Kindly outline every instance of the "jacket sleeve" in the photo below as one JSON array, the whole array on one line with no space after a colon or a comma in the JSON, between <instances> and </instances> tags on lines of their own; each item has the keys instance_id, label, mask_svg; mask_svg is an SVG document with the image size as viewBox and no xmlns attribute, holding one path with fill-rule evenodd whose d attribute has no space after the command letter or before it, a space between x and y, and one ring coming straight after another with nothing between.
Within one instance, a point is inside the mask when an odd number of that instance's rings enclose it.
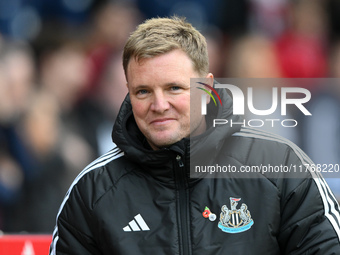
<instances>
[{"instance_id":1,"label":"jacket sleeve","mask_svg":"<svg viewBox=\"0 0 340 255\"><path fill-rule=\"evenodd\" d=\"M68 254L77 255L86 255L101 254L96 247L93 233L91 233L91 228L90 224L91 214L87 206L86 206L76 184L76 186L69 190L59 210L55 229L53 233L53 237L50 249L50 255L64 255Z\"/></svg>"},{"instance_id":2,"label":"jacket sleeve","mask_svg":"<svg viewBox=\"0 0 340 255\"><path fill-rule=\"evenodd\" d=\"M337 201L323 178L319 173L307 170L305 178L288 178L279 180L279 187L281 191L281 218L280 231L278 235L278 240L283 254L306 254L323 255L340 254L340 222L339 206ZM313 164L303 153L293 152L289 157L289 161L297 166L307 164L305 163Z\"/></svg>"}]
</instances>

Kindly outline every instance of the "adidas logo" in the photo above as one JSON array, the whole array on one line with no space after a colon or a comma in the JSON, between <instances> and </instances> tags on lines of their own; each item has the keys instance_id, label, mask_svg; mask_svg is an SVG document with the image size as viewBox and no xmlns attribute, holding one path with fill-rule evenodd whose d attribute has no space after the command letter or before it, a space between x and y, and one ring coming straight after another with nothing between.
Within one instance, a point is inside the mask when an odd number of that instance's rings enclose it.
<instances>
[{"instance_id":1,"label":"adidas logo","mask_svg":"<svg viewBox=\"0 0 340 255\"><path fill-rule=\"evenodd\" d=\"M123 228L123 229L125 232L138 231L148 231L150 230L148 226L140 214L139 214L134 217L134 220L130 221L128 225Z\"/></svg>"}]
</instances>

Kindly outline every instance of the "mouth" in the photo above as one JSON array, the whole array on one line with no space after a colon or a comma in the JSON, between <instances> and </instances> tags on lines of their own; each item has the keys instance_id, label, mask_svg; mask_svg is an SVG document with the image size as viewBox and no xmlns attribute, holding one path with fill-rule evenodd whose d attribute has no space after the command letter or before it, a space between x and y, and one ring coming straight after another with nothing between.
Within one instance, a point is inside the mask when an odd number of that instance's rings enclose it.
<instances>
[{"instance_id":1,"label":"mouth","mask_svg":"<svg viewBox=\"0 0 340 255\"><path fill-rule=\"evenodd\" d=\"M161 119L156 119L151 121L150 124L153 125L166 125L175 120L174 118L159 118Z\"/></svg>"}]
</instances>

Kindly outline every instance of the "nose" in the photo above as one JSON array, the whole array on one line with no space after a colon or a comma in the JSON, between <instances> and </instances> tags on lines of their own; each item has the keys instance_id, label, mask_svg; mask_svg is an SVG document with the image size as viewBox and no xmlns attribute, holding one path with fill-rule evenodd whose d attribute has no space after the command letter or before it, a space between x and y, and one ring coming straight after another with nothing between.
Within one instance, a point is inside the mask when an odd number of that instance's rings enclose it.
<instances>
[{"instance_id":1,"label":"nose","mask_svg":"<svg viewBox=\"0 0 340 255\"><path fill-rule=\"evenodd\" d=\"M162 113L170 108L170 104L167 97L164 93L160 92L161 93L155 93L153 99L153 101L150 108L153 111L158 113Z\"/></svg>"}]
</instances>

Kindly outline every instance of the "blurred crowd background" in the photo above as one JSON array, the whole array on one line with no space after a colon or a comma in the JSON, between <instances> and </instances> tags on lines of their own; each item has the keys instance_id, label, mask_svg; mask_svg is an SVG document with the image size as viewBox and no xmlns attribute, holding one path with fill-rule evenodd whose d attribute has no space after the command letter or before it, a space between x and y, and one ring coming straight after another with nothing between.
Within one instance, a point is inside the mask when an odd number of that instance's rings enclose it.
<instances>
[{"instance_id":1,"label":"blurred crowd background","mask_svg":"<svg viewBox=\"0 0 340 255\"><path fill-rule=\"evenodd\" d=\"M77 174L89 163L112 147L111 131L119 107L127 92L121 61L122 48L130 32L144 19L159 16L169 16L175 14L185 17L206 36L209 46L210 68L215 77L260 78L340 78L340 0L201 0L193 1L139 0L117 1L75 0L0 0L0 230L9 233L27 232L32 233L52 233L58 209L69 186ZM300 146L317 163L340 163L340 85L309 83L305 84L312 93L312 99L307 106L314 116L302 121L294 130L295 134L284 134ZM330 186L340 199L340 188L339 179L329 179Z\"/></svg>"}]
</instances>

